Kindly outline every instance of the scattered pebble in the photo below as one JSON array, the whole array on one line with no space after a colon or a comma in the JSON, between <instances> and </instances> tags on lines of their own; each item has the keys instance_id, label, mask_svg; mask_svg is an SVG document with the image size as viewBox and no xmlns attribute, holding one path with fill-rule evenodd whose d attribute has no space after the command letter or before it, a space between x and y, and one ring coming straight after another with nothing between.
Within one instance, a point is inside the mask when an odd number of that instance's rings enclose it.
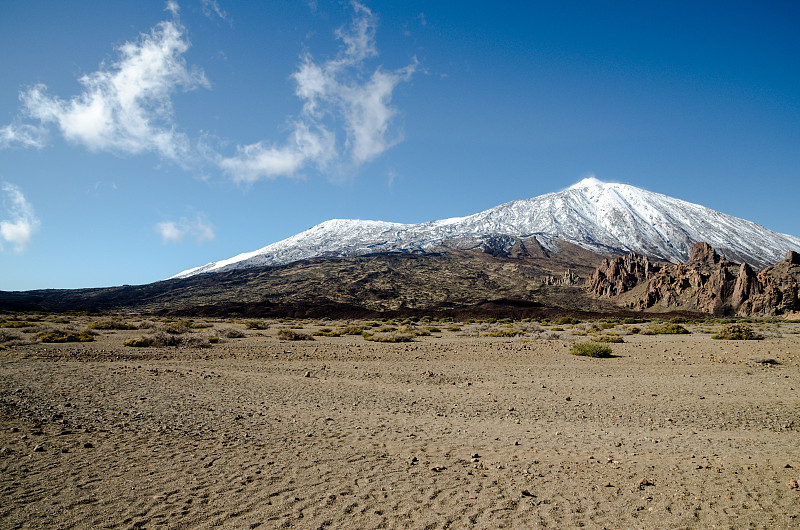
<instances>
[{"instance_id":1,"label":"scattered pebble","mask_svg":"<svg viewBox=\"0 0 800 530\"><path fill-rule=\"evenodd\" d=\"M642 490L646 487L650 486L654 486L654 483L649 480L650 479L644 478L638 483L638 487L641 491Z\"/></svg>"}]
</instances>

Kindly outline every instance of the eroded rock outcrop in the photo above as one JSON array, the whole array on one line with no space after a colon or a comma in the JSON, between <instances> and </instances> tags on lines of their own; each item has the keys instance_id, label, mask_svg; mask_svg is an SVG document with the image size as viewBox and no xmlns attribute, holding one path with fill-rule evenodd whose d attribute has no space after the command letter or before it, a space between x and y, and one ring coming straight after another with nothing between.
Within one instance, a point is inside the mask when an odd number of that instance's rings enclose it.
<instances>
[{"instance_id":1,"label":"eroded rock outcrop","mask_svg":"<svg viewBox=\"0 0 800 530\"><path fill-rule=\"evenodd\" d=\"M605 260L592 276L587 287L592 294L599 297L608 297L620 304L632 309L641 310L652 308L693 310L714 314L736 314L742 316L787 314L800 310L798 299L798 286L800 282L800 254L791 250L784 260L757 273L746 263L738 264L721 257L708 243L697 243L692 247L690 259L686 263L674 265L653 263L645 257L633 254L611 260Z\"/></svg>"},{"instance_id":2,"label":"eroded rock outcrop","mask_svg":"<svg viewBox=\"0 0 800 530\"><path fill-rule=\"evenodd\" d=\"M592 275L587 286L588 290L597 297L613 297L629 291L638 285L649 280L656 273L661 270L661 265L650 261L647 257L632 253L625 256L621 256L611 260L605 259Z\"/></svg>"}]
</instances>

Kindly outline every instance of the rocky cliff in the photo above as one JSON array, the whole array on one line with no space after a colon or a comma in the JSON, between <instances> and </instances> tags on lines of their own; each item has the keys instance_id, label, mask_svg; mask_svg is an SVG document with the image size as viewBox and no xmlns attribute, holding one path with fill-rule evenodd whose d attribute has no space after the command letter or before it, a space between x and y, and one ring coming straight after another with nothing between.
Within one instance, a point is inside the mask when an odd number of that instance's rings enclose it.
<instances>
[{"instance_id":1,"label":"rocky cliff","mask_svg":"<svg viewBox=\"0 0 800 530\"><path fill-rule=\"evenodd\" d=\"M598 297L606 297L627 308L641 310L653 308L690 310L719 315L726 314L749 316L784 315L800 310L798 299L798 286L800 282L800 253L789 251L784 261L757 272L745 263L738 264L719 256L709 244L700 242L692 246L690 258L686 263L676 265L654 262L643 256L632 254L605 261L595 271L587 284L590 293Z\"/></svg>"}]
</instances>

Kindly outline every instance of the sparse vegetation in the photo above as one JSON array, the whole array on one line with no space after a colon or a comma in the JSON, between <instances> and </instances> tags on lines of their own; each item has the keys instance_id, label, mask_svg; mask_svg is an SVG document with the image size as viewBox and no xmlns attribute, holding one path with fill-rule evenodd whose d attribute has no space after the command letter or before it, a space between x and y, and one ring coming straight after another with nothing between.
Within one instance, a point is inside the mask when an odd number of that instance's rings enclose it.
<instances>
[{"instance_id":1,"label":"sparse vegetation","mask_svg":"<svg viewBox=\"0 0 800 530\"><path fill-rule=\"evenodd\" d=\"M9 342L19 340L22 338L20 336L14 333L6 331L0 331L0 343L1 343Z\"/></svg>"},{"instance_id":2,"label":"sparse vegetation","mask_svg":"<svg viewBox=\"0 0 800 530\"><path fill-rule=\"evenodd\" d=\"M344 326L346 327L341 327L334 330L326 331L321 330L316 332L312 333L313 336L319 336L338 337L346 335L361 335L364 330L364 326Z\"/></svg>"},{"instance_id":3,"label":"sparse vegetation","mask_svg":"<svg viewBox=\"0 0 800 530\"><path fill-rule=\"evenodd\" d=\"M365 340L374 342L391 343L412 342L414 337L413 335L407 334L394 333L386 335L380 335L364 332L361 335Z\"/></svg>"},{"instance_id":4,"label":"sparse vegetation","mask_svg":"<svg viewBox=\"0 0 800 530\"><path fill-rule=\"evenodd\" d=\"M761 340L765 338L761 335L754 332L751 327L745 324L740 324L728 324L718 333L712 336L713 339L736 340Z\"/></svg>"},{"instance_id":5,"label":"sparse vegetation","mask_svg":"<svg viewBox=\"0 0 800 530\"><path fill-rule=\"evenodd\" d=\"M226 338L245 338L246 334L242 331L237 329L232 328L228 328L220 331L220 335Z\"/></svg>"},{"instance_id":6,"label":"sparse vegetation","mask_svg":"<svg viewBox=\"0 0 800 530\"><path fill-rule=\"evenodd\" d=\"M651 328L642 334L690 334L689 330L688 330L682 325L672 323L674 324L668 324L658 327Z\"/></svg>"},{"instance_id":7,"label":"sparse vegetation","mask_svg":"<svg viewBox=\"0 0 800 530\"><path fill-rule=\"evenodd\" d=\"M130 347L148 347L152 345L152 343L150 339L146 337L135 338L129 339L123 342L123 346Z\"/></svg>"},{"instance_id":8,"label":"sparse vegetation","mask_svg":"<svg viewBox=\"0 0 800 530\"><path fill-rule=\"evenodd\" d=\"M595 358L608 358L612 356L612 351L611 347L605 344L590 342L574 344L570 351L572 355L592 357Z\"/></svg>"},{"instance_id":9,"label":"sparse vegetation","mask_svg":"<svg viewBox=\"0 0 800 530\"><path fill-rule=\"evenodd\" d=\"M244 323L247 330L266 330L269 326L265 322L261 321L248 321Z\"/></svg>"},{"instance_id":10,"label":"sparse vegetation","mask_svg":"<svg viewBox=\"0 0 800 530\"><path fill-rule=\"evenodd\" d=\"M91 342L94 341L94 334L88 331L75 332L59 330L56 330L51 332L46 332L40 333L37 337L40 342L47 343L87 342Z\"/></svg>"},{"instance_id":11,"label":"sparse vegetation","mask_svg":"<svg viewBox=\"0 0 800 530\"><path fill-rule=\"evenodd\" d=\"M18 328L33 327L37 325L37 324L31 322L25 321L17 321L11 320L0 323L0 328Z\"/></svg>"},{"instance_id":12,"label":"sparse vegetation","mask_svg":"<svg viewBox=\"0 0 800 530\"><path fill-rule=\"evenodd\" d=\"M162 332L159 332L152 335L126 340L123 344L124 346L135 347L177 347L184 341L181 337Z\"/></svg>"},{"instance_id":13,"label":"sparse vegetation","mask_svg":"<svg viewBox=\"0 0 800 530\"><path fill-rule=\"evenodd\" d=\"M596 342L615 343L625 343L624 338L616 334L605 334L603 335L598 335L593 337L592 340Z\"/></svg>"},{"instance_id":14,"label":"sparse vegetation","mask_svg":"<svg viewBox=\"0 0 800 530\"><path fill-rule=\"evenodd\" d=\"M566 317L562 317L555 321L556 324L563 325L573 325L581 323L582 322L578 319L572 317L564 316Z\"/></svg>"},{"instance_id":15,"label":"sparse vegetation","mask_svg":"<svg viewBox=\"0 0 800 530\"><path fill-rule=\"evenodd\" d=\"M314 340L314 338L310 335L287 328L283 328L278 331L277 336L280 339L284 340L295 341Z\"/></svg>"},{"instance_id":16,"label":"sparse vegetation","mask_svg":"<svg viewBox=\"0 0 800 530\"><path fill-rule=\"evenodd\" d=\"M523 336L527 334L524 330L514 329L503 329L501 330L491 331L483 334L484 336L489 337L512 337Z\"/></svg>"},{"instance_id":17,"label":"sparse vegetation","mask_svg":"<svg viewBox=\"0 0 800 530\"><path fill-rule=\"evenodd\" d=\"M102 321L94 321L87 324L87 329L106 330L134 330L139 328L135 325L131 324L118 320L106 320Z\"/></svg>"}]
</instances>

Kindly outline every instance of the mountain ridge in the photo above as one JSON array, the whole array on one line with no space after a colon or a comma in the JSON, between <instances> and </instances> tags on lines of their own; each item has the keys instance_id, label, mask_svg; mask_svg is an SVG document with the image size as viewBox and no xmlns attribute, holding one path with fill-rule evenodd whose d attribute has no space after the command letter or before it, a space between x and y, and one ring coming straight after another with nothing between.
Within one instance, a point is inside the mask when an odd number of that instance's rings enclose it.
<instances>
[{"instance_id":1,"label":"mountain ridge","mask_svg":"<svg viewBox=\"0 0 800 530\"><path fill-rule=\"evenodd\" d=\"M298 234L256 250L182 271L171 278L185 278L204 273L227 271L257 266L282 265L311 258L355 256L385 252L420 253L478 249L493 253L508 251L522 240L535 240L545 249L556 251L561 240L607 256L622 255L632 252L675 263L687 261L693 244L706 241L731 260L747 262L758 269L779 261L788 250L800 250L800 237L775 232L752 222L699 205L625 184L603 182L590 176L564 190L531 198L512 201L472 215L413 224L347 219L328 220Z\"/></svg>"}]
</instances>

